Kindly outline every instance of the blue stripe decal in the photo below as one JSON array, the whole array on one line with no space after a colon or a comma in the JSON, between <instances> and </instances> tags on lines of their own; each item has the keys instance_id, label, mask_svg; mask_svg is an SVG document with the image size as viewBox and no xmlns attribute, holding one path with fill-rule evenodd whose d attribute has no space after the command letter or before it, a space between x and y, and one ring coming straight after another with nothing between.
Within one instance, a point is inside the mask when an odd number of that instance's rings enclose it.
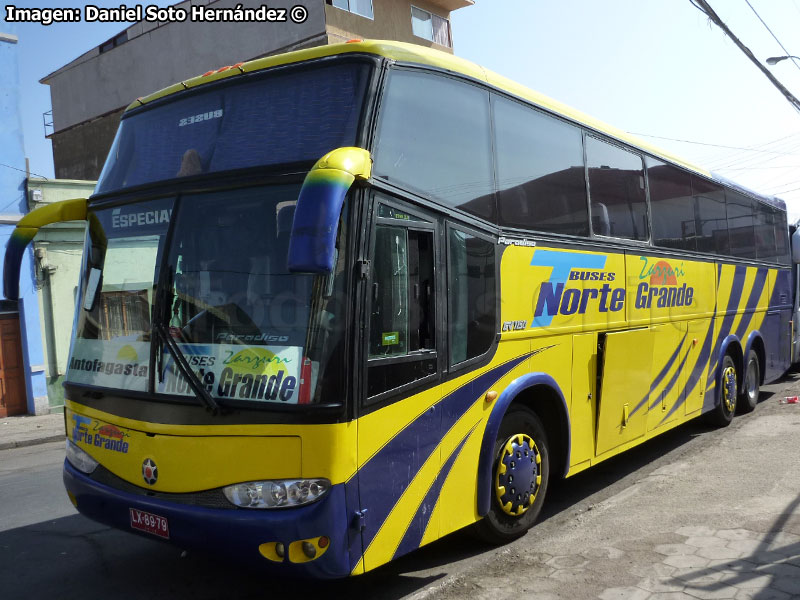
<instances>
[{"instance_id":1,"label":"blue stripe decal","mask_svg":"<svg viewBox=\"0 0 800 600\"><path fill-rule=\"evenodd\" d=\"M410 523L408 528L392 558L395 559L419 547L439 497L443 485L463 447L477 426L477 422L467 433L455 449L453 450L426 494Z\"/></svg>"},{"instance_id":2,"label":"blue stripe decal","mask_svg":"<svg viewBox=\"0 0 800 600\"><path fill-rule=\"evenodd\" d=\"M785 268L777 271L772 297L770 298L769 310L788 309L792 309L792 284L791 271Z\"/></svg>"},{"instance_id":3,"label":"blue stripe decal","mask_svg":"<svg viewBox=\"0 0 800 600\"><path fill-rule=\"evenodd\" d=\"M674 373L665 387L662 393L662 397L669 394L676 383L682 371L689 354L688 348L686 352L683 357L683 358L678 367ZM661 398L657 398L650 406L649 409L652 410L659 402ZM681 398L683 397L683 394L680 394ZM679 397L679 403L681 400Z\"/></svg>"},{"instance_id":4,"label":"blue stripe decal","mask_svg":"<svg viewBox=\"0 0 800 600\"><path fill-rule=\"evenodd\" d=\"M764 286L766 282L768 271L766 268L759 268L756 275L746 306L746 311L741 320L735 333L736 337L740 340L742 340L751 321L758 305L758 301L763 291Z\"/></svg>"},{"instance_id":5,"label":"blue stripe decal","mask_svg":"<svg viewBox=\"0 0 800 600\"><path fill-rule=\"evenodd\" d=\"M676 402L662 419L659 424L660 425L664 423L678 408L684 404L689 388L685 386L676 401ZM688 349L681 363L664 393L668 393L677 381L679 374L680 374L689 355L689 351Z\"/></svg>"},{"instance_id":6,"label":"blue stripe decal","mask_svg":"<svg viewBox=\"0 0 800 600\"><path fill-rule=\"evenodd\" d=\"M461 417L489 387L529 357L533 353L527 353L492 369L458 388L434 405L435 410L428 409L397 434L362 466L359 472L361 507L369 511L367 517L367 526L362 533L363 548L368 547L393 508L425 462L438 447L438 441L457 419ZM419 447L419 438L437 439L437 443L424 448ZM360 557L351 556L354 568ZM356 478L352 478L347 485L356 485Z\"/></svg>"},{"instance_id":7,"label":"blue stripe decal","mask_svg":"<svg viewBox=\"0 0 800 600\"><path fill-rule=\"evenodd\" d=\"M764 268L759 268L746 304L746 312L743 316L736 333L737 337L741 338L751 320L757 306L767 278L768 270ZM706 343L696 363L692 374L676 403L662 419L659 424L663 424L678 408L684 404L687 395L694 386L699 378L699 373L705 360L704 355L707 349ZM728 314L721 327L730 327L732 319L728 320ZM733 289L737 286L735 273ZM741 299L743 284L737 302ZM713 330L713 320L709 332ZM724 333L721 328L720 334ZM679 373L682 366L678 368ZM725 339L720 336L718 339ZM729 311L731 310L729 301ZM688 351L684 361L688 356Z\"/></svg>"},{"instance_id":8,"label":"blue stripe decal","mask_svg":"<svg viewBox=\"0 0 800 600\"><path fill-rule=\"evenodd\" d=\"M729 335L742 296L747 267L740 266L736 266L729 299L725 315L718 334L714 343L711 349L717 349L722 340ZM715 379L718 356L712 354L706 381L706 388L707 390Z\"/></svg>"},{"instance_id":9,"label":"blue stripe decal","mask_svg":"<svg viewBox=\"0 0 800 600\"><path fill-rule=\"evenodd\" d=\"M702 371L708 360L711 352L711 344L713 337L715 318L712 317L700 352L694 366L691 374L684 389L684 397L692 390L701 378Z\"/></svg>"},{"instance_id":10,"label":"blue stripe decal","mask_svg":"<svg viewBox=\"0 0 800 600\"><path fill-rule=\"evenodd\" d=\"M647 402L657 386L658 386L674 363L680 352L680 350L686 338L686 333L683 338L676 348L672 356L668 359L667 363L652 383L648 392L645 396L637 405L629 415L632 416L648 403Z\"/></svg>"}]
</instances>

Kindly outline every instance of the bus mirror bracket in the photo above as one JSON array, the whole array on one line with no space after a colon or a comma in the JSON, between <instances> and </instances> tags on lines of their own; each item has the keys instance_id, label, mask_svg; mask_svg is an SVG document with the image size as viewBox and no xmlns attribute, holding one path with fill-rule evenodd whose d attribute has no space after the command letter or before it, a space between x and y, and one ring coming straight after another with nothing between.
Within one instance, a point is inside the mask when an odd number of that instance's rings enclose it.
<instances>
[{"instance_id":1,"label":"bus mirror bracket","mask_svg":"<svg viewBox=\"0 0 800 600\"><path fill-rule=\"evenodd\" d=\"M86 288L83 305L84 310L91 312L95 305L98 293L102 283L102 271L97 268L91 268Z\"/></svg>"},{"instance_id":2,"label":"bus mirror bracket","mask_svg":"<svg viewBox=\"0 0 800 600\"><path fill-rule=\"evenodd\" d=\"M369 151L356 147L341 147L326 154L315 164L306 177L300 191L293 219L288 250L287 268L289 272L300 273L324 274L333 272L338 225L345 196L355 180L368 180L371 174L372 160Z\"/></svg>"},{"instance_id":3,"label":"bus mirror bracket","mask_svg":"<svg viewBox=\"0 0 800 600\"><path fill-rule=\"evenodd\" d=\"M19 280L22 260L25 249L42 226L54 223L87 219L87 198L78 198L45 205L35 209L20 219L6 244L3 272L3 294L6 299L15 300L19 299Z\"/></svg>"},{"instance_id":4,"label":"bus mirror bracket","mask_svg":"<svg viewBox=\"0 0 800 600\"><path fill-rule=\"evenodd\" d=\"M791 237L791 242L792 262L795 264L800 264L800 228L794 231Z\"/></svg>"}]
</instances>

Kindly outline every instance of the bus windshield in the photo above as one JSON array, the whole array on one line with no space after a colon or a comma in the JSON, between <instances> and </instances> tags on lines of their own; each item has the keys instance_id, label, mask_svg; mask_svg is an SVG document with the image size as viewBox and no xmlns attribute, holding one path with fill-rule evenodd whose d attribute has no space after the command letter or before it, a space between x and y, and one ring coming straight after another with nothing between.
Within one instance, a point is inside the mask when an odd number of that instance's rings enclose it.
<instances>
[{"instance_id":1,"label":"bus windshield","mask_svg":"<svg viewBox=\"0 0 800 600\"><path fill-rule=\"evenodd\" d=\"M142 108L123 119L96 188L98 194L163 180L251 167L315 161L334 148L356 145L358 129L370 71L368 63L357 60L327 61L320 65L288 68L267 74L259 73L232 78L219 85L160 103L154 109Z\"/></svg>"},{"instance_id":2,"label":"bus windshield","mask_svg":"<svg viewBox=\"0 0 800 600\"><path fill-rule=\"evenodd\" d=\"M287 250L299 185L283 185L179 196L95 211L108 241L105 250L89 252L88 268L102 268L102 281L96 303L87 310L80 306L78 324L66 381L102 387L192 397L193 391L172 354L151 331L156 327L166 330L208 394L227 403L333 403L341 401L345 285L344 252L340 252L333 274L326 276L289 273L286 268ZM150 354L155 351L155 376L150 378ZM338 239L343 240L345 226L341 226Z\"/></svg>"}]
</instances>

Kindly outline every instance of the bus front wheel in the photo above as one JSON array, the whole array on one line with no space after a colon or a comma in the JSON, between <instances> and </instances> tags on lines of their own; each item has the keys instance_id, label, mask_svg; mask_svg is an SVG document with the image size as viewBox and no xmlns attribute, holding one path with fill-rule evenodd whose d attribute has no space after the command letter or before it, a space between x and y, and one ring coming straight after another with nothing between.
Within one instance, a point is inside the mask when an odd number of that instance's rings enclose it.
<instances>
[{"instance_id":1,"label":"bus front wheel","mask_svg":"<svg viewBox=\"0 0 800 600\"><path fill-rule=\"evenodd\" d=\"M475 531L480 538L491 544L504 544L521 536L533 525L542 507L547 488L549 475L549 447L544 428L538 416L523 406L511 408L502 421L494 447L491 509L484 518L475 524Z\"/></svg>"},{"instance_id":2,"label":"bus front wheel","mask_svg":"<svg viewBox=\"0 0 800 600\"><path fill-rule=\"evenodd\" d=\"M713 410L706 414L707 421L710 425L718 427L725 427L730 424L736 411L738 392L738 375L733 358L727 353L722 360L721 369L719 397L719 403Z\"/></svg>"}]
</instances>

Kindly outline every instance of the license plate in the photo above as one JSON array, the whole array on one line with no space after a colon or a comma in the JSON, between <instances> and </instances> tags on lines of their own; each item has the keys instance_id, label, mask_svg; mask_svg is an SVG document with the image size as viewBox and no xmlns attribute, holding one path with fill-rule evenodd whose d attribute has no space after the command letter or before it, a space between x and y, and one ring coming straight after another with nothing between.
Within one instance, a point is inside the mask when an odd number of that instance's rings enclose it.
<instances>
[{"instance_id":1,"label":"license plate","mask_svg":"<svg viewBox=\"0 0 800 600\"><path fill-rule=\"evenodd\" d=\"M167 518L134 508L130 508L130 523L132 528L141 531L169 540L169 528Z\"/></svg>"}]
</instances>

